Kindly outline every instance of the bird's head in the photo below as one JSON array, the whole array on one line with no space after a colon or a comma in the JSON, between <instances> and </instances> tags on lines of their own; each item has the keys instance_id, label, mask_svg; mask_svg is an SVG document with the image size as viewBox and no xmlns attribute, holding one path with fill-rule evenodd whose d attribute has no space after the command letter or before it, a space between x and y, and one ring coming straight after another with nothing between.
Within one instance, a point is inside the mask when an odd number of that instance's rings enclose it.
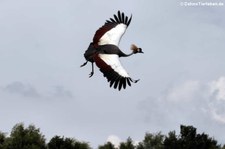
<instances>
[{"instance_id":1,"label":"bird's head","mask_svg":"<svg viewBox=\"0 0 225 149\"><path fill-rule=\"evenodd\" d=\"M141 48L139 48L134 44L131 45L131 50L132 50L134 54L139 53L144 53Z\"/></svg>"}]
</instances>

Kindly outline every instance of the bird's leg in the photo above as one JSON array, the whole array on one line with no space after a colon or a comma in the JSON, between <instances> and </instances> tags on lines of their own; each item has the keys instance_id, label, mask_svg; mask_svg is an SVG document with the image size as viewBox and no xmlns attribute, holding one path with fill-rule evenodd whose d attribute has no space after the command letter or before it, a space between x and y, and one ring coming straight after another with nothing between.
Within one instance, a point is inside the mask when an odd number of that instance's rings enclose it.
<instances>
[{"instance_id":1,"label":"bird's leg","mask_svg":"<svg viewBox=\"0 0 225 149\"><path fill-rule=\"evenodd\" d=\"M93 76L94 72L94 65L92 61L92 70L90 74L89 73L89 78Z\"/></svg>"},{"instance_id":2,"label":"bird's leg","mask_svg":"<svg viewBox=\"0 0 225 149\"><path fill-rule=\"evenodd\" d=\"M81 67L82 67L86 65L88 61L87 61L80 66Z\"/></svg>"}]
</instances>

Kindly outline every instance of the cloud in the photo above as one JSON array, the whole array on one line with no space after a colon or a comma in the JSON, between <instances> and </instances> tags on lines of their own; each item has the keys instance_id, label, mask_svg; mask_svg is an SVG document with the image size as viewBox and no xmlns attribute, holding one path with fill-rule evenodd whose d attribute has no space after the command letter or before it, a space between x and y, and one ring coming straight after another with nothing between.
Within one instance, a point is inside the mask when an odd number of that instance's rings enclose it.
<instances>
[{"instance_id":1,"label":"cloud","mask_svg":"<svg viewBox=\"0 0 225 149\"><path fill-rule=\"evenodd\" d=\"M200 85L198 81L194 81L190 80L192 81L187 81L182 84L175 86L169 89L169 90L166 96L167 100L172 101L187 101L193 99L195 95L199 90L200 89Z\"/></svg>"},{"instance_id":2,"label":"cloud","mask_svg":"<svg viewBox=\"0 0 225 149\"><path fill-rule=\"evenodd\" d=\"M72 98L73 96L72 92L68 90L67 90L62 86L61 86L57 85L59 86L54 86L53 90L54 88L52 96L54 97L67 98Z\"/></svg>"},{"instance_id":3,"label":"cloud","mask_svg":"<svg viewBox=\"0 0 225 149\"><path fill-rule=\"evenodd\" d=\"M219 78L218 79L213 81L209 83L209 90L211 98L210 102L209 103L209 110L211 115L214 120L222 124L225 124L225 77L223 76Z\"/></svg>"},{"instance_id":4,"label":"cloud","mask_svg":"<svg viewBox=\"0 0 225 149\"><path fill-rule=\"evenodd\" d=\"M220 113L218 113L216 108L211 107L210 109L210 113L214 120L222 124L225 124L225 112L224 114L225 111L223 111L223 113L218 114Z\"/></svg>"},{"instance_id":5,"label":"cloud","mask_svg":"<svg viewBox=\"0 0 225 149\"><path fill-rule=\"evenodd\" d=\"M155 125L163 125L163 123L167 123L169 125L174 125L178 120L179 122L177 123L181 123L185 121L184 118L190 117L193 113L197 111L195 110L200 108L198 106L201 101L202 97L196 97L199 95L197 95L200 89L200 85L198 81L189 80L191 81L187 81L180 83L182 84L175 84L170 86L162 93L157 97L150 97L140 102L139 107L144 114L144 120L146 123L153 122L157 124ZM194 100L195 104L192 104ZM164 120L164 122L161 121Z\"/></svg>"},{"instance_id":6,"label":"cloud","mask_svg":"<svg viewBox=\"0 0 225 149\"><path fill-rule=\"evenodd\" d=\"M23 82L15 81L17 82L13 82L7 85L3 88L3 91L10 93L10 94L14 94L19 95L24 97L28 97L39 98L41 96L38 92L33 86L22 83Z\"/></svg>"},{"instance_id":7,"label":"cloud","mask_svg":"<svg viewBox=\"0 0 225 149\"><path fill-rule=\"evenodd\" d=\"M123 140L121 139L116 135L110 135L109 137L108 135L107 142L111 142L116 148L119 148L121 142L125 142L127 140ZM140 141L133 141L133 145L135 145L135 146L139 144Z\"/></svg>"},{"instance_id":8,"label":"cloud","mask_svg":"<svg viewBox=\"0 0 225 149\"><path fill-rule=\"evenodd\" d=\"M206 83L203 83L199 81L193 80L189 80L182 82L178 84L174 84L170 86L161 94L157 97L150 97L140 102L138 107L144 116L143 119L146 123L154 122L156 126L157 125L162 125L167 124L167 126L172 126L186 123L191 124L204 125L205 122L214 123L219 123L225 125L225 77L220 77L219 79L213 80Z\"/></svg>"},{"instance_id":9,"label":"cloud","mask_svg":"<svg viewBox=\"0 0 225 149\"><path fill-rule=\"evenodd\" d=\"M211 82L210 85L210 90L211 94L214 94L216 99L219 100L225 100L225 77L220 77L220 78L216 80Z\"/></svg>"},{"instance_id":10,"label":"cloud","mask_svg":"<svg viewBox=\"0 0 225 149\"><path fill-rule=\"evenodd\" d=\"M110 135L109 137L108 135L107 142L111 142L117 149L119 146L121 141L122 141L118 136L114 135Z\"/></svg>"},{"instance_id":11,"label":"cloud","mask_svg":"<svg viewBox=\"0 0 225 149\"><path fill-rule=\"evenodd\" d=\"M33 86L35 85L26 84L22 82L18 81L17 81L10 83L4 87L1 88L1 92L2 91L9 94L13 95L17 95L22 97L31 98L35 98L52 99L58 99L73 98L73 93L69 90L65 89L65 87L61 85L56 85L48 89L42 90L44 89L37 88Z\"/></svg>"}]
</instances>

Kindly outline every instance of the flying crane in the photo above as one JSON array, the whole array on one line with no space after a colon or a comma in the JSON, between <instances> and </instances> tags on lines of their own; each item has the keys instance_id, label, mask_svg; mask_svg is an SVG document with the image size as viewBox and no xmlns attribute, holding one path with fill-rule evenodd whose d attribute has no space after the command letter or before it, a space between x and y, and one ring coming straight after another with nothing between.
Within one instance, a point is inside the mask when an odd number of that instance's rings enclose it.
<instances>
[{"instance_id":1,"label":"flying crane","mask_svg":"<svg viewBox=\"0 0 225 149\"><path fill-rule=\"evenodd\" d=\"M126 54L120 50L118 46L122 36L124 34L132 19L132 16L128 18L128 16L125 16L123 12L118 11L117 15L114 14L114 18L110 18L109 20L106 20L105 24L97 30L93 38L93 40L84 54L86 61L85 63L81 65L81 67L86 66L87 62L91 62L92 66L92 70L90 74L89 73L89 77L92 77L94 73L94 62L100 70L107 79L110 84L110 87L120 90L124 88L125 90L127 85L131 86L131 81L132 83L136 83L140 80L135 80L131 78L127 72L123 67L120 62L119 58L122 57L126 57L139 53L143 53L142 49L133 44L132 43L131 48L132 52L130 54Z\"/></svg>"}]
</instances>

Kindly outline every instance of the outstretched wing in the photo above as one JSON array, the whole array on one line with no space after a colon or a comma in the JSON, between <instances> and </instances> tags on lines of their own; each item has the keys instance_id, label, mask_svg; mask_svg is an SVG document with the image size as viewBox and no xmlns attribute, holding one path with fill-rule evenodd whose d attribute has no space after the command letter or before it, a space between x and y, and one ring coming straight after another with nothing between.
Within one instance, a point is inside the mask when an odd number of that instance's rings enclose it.
<instances>
[{"instance_id":1,"label":"outstretched wing","mask_svg":"<svg viewBox=\"0 0 225 149\"><path fill-rule=\"evenodd\" d=\"M97 30L94 36L93 41L94 45L99 45L112 44L118 46L121 38L122 36L125 32L131 21L132 17L132 16L129 18L119 11L118 10L118 14L113 16L115 17L113 18L108 19L110 20L106 20L105 24Z\"/></svg>"},{"instance_id":2,"label":"outstretched wing","mask_svg":"<svg viewBox=\"0 0 225 149\"><path fill-rule=\"evenodd\" d=\"M100 70L104 75L110 83L110 87L112 87L112 86L116 89L121 90L122 86L125 89L127 85L131 86L131 82L137 83L136 82L139 80L133 80L128 74L121 64L119 60L119 59L118 55L114 54L99 54L95 56L95 60L96 64L100 69Z\"/></svg>"}]
</instances>

